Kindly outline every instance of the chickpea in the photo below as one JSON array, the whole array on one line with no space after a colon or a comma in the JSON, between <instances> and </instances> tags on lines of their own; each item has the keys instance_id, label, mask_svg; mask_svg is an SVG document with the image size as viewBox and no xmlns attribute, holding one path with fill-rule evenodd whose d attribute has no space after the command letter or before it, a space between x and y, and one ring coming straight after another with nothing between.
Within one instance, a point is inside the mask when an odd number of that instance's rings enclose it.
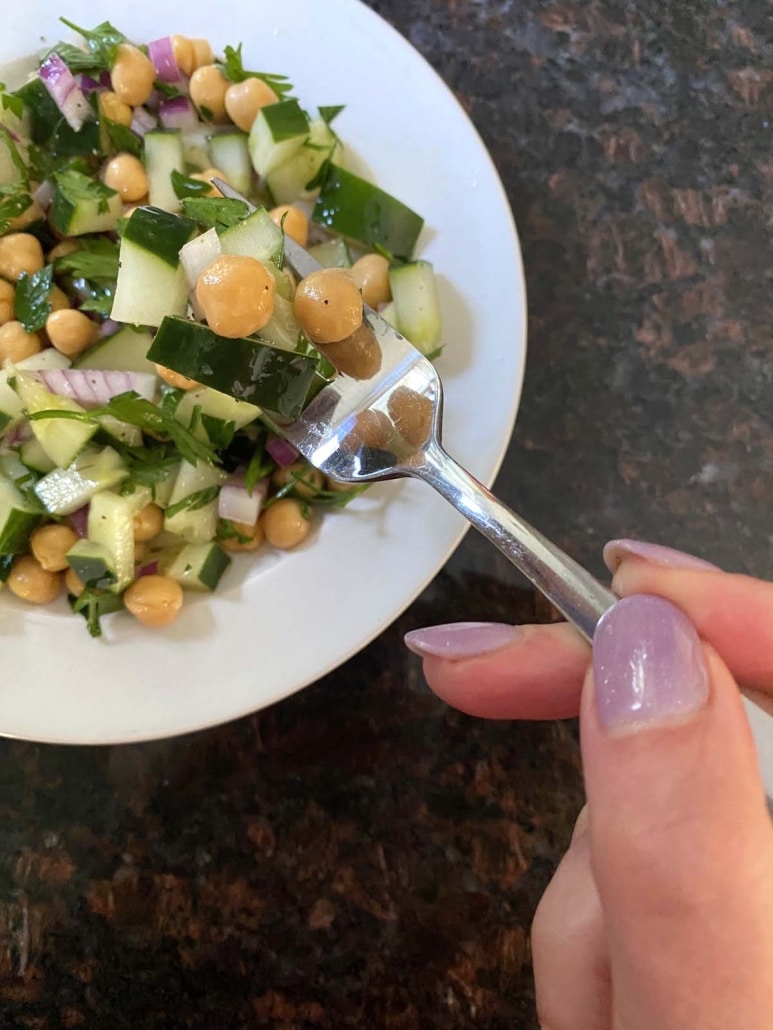
<instances>
[{"instance_id":1,"label":"chickpea","mask_svg":"<svg viewBox=\"0 0 773 1030\"><path fill-rule=\"evenodd\" d=\"M301 460L281 469L277 469L273 476L272 481L276 487L281 488L293 482L293 493L298 496L307 499L315 495L319 490L323 488L324 478L320 471Z\"/></svg>"},{"instance_id":2,"label":"chickpea","mask_svg":"<svg viewBox=\"0 0 773 1030\"><path fill-rule=\"evenodd\" d=\"M64 577L64 584L67 591L71 596L79 597L85 588L85 584L77 575L72 568L68 568L65 572Z\"/></svg>"},{"instance_id":3,"label":"chickpea","mask_svg":"<svg viewBox=\"0 0 773 1030\"><path fill-rule=\"evenodd\" d=\"M15 311L15 289L13 285L5 280L0 279L0 325L1 325L13 320Z\"/></svg>"},{"instance_id":4,"label":"chickpea","mask_svg":"<svg viewBox=\"0 0 773 1030\"><path fill-rule=\"evenodd\" d=\"M311 341L318 344L333 343L350 336L362 323L363 310L362 298L349 270L340 268L314 270L299 283L294 300L294 311L297 322Z\"/></svg>"},{"instance_id":5,"label":"chickpea","mask_svg":"<svg viewBox=\"0 0 773 1030\"><path fill-rule=\"evenodd\" d=\"M0 277L16 282L24 271L31 274L42 269L45 263L41 244L35 236L25 233L13 233L0 238Z\"/></svg>"},{"instance_id":6,"label":"chickpea","mask_svg":"<svg viewBox=\"0 0 773 1030\"><path fill-rule=\"evenodd\" d=\"M306 539L311 528L310 523L304 514L303 508L299 501L288 497L280 500L266 509L261 518L262 528L269 543L275 547L282 549L289 549L298 545Z\"/></svg>"},{"instance_id":7,"label":"chickpea","mask_svg":"<svg viewBox=\"0 0 773 1030\"><path fill-rule=\"evenodd\" d=\"M135 580L124 592L124 602L127 609L142 625L151 628L166 626L176 619L183 605L183 590L179 583L168 577L160 575L148 575Z\"/></svg>"},{"instance_id":8,"label":"chickpea","mask_svg":"<svg viewBox=\"0 0 773 1030\"><path fill-rule=\"evenodd\" d=\"M58 311L70 308L70 300L60 287L54 285L49 296L49 302L51 306L52 312Z\"/></svg>"},{"instance_id":9,"label":"chickpea","mask_svg":"<svg viewBox=\"0 0 773 1030\"><path fill-rule=\"evenodd\" d=\"M254 526L238 522L233 522L233 527L240 537L246 538L241 540L237 536L219 540L220 545L227 551L234 552L252 552L258 550L264 539L264 532L259 520Z\"/></svg>"},{"instance_id":10,"label":"chickpea","mask_svg":"<svg viewBox=\"0 0 773 1030\"><path fill-rule=\"evenodd\" d=\"M208 40L199 38L195 38L191 40L193 50L194 60L193 68L195 70L203 66L212 65L214 57L212 47Z\"/></svg>"},{"instance_id":11,"label":"chickpea","mask_svg":"<svg viewBox=\"0 0 773 1030\"><path fill-rule=\"evenodd\" d=\"M176 389L189 390L200 386L200 383L162 365L155 364L156 375L169 385Z\"/></svg>"},{"instance_id":12,"label":"chickpea","mask_svg":"<svg viewBox=\"0 0 773 1030\"><path fill-rule=\"evenodd\" d=\"M0 365L6 360L17 362L36 354L42 350L42 341L37 333L28 333L20 322L16 320L11 320L0 326Z\"/></svg>"},{"instance_id":13,"label":"chickpea","mask_svg":"<svg viewBox=\"0 0 773 1030\"><path fill-rule=\"evenodd\" d=\"M210 327L217 333L225 337L236 338L248 336L265 326L273 315L275 283L273 275L261 262L252 257L236 255L223 255L209 264L199 276L195 288L196 299Z\"/></svg>"},{"instance_id":14,"label":"chickpea","mask_svg":"<svg viewBox=\"0 0 773 1030\"><path fill-rule=\"evenodd\" d=\"M97 325L85 313L69 308L54 311L47 317L45 329L52 345L61 353L69 357L77 355L97 340L99 333Z\"/></svg>"},{"instance_id":15,"label":"chickpea","mask_svg":"<svg viewBox=\"0 0 773 1030\"><path fill-rule=\"evenodd\" d=\"M231 120L244 132L249 132L261 108L277 103L278 98L274 91L266 83L259 79L252 77L238 83L234 83L228 86L225 96L225 109Z\"/></svg>"},{"instance_id":16,"label":"chickpea","mask_svg":"<svg viewBox=\"0 0 773 1030\"><path fill-rule=\"evenodd\" d=\"M104 170L103 179L105 185L117 191L124 202L138 201L147 195L149 187L148 177L143 163L135 156L129 153L120 153L108 162Z\"/></svg>"},{"instance_id":17,"label":"chickpea","mask_svg":"<svg viewBox=\"0 0 773 1030\"><path fill-rule=\"evenodd\" d=\"M391 287L389 277L389 261L382 255L374 253L365 255L354 263L351 270L355 283L361 291L364 303L375 310L380 304L387 303L391 298Z\"/></svg>"},{"instance_id":18,"label":"chickpea","mask_svg":"<svg viewBox=\"0 0 773 1030\"><path fill-rule=\"evenodd\" d=\"M190 98L203 117L214 122L221 122L226 120L225 98L228 87L228 82L218 68L213 64L197 67L190 79L189 86Z\"/></svg>"},{"instance_id":19,"label":"chickpea","mask_svg":"<svg viewBox=\"0 0 773 1030\"><path fill-rule=\"evenodd\" d=\"M47 259L48 264L54 263L58 258L67 256L80 250L82 245L75 239L65 238L58 243L48 252Z\"/></svg>"},{"instance_id":20,"label":"chickpea","mask_svg":"<svg viewBox=\"0 0 773 1030\"><path fill-rule=\"evenodd\" d=\"M19 598L34 604L47 604L53 602L59 595L62 583L62 578L58 573L46 571L34 557L28 555L17 559L14 563L7 581L8 588Z\"/></svg>"},{"instance_id":21,"label":"chickpea","mask_svg":"<svg viewBox=\"0 0 773 1030\"><path fill-rule=\"evenodd\" d=\"M218 178L228 182L227 176L217 168L212 167L200 172L192 173L190 177L195 180L211 184L212 178ZM209 192L203 195L207 197L219 197L224 196L216 186L211 185Z\"/></svg>"},{"instance_id":22,"label":"chickpea","mask_svg":"<svg viewBox=\"0 0 773 1030\"><path fill-rule=\"evenodd\" d=\"M359 380L369 379L376 375L381 367L382 356L379 344L373 331L367 324L363 323L356 331L342 341L322 346L325 356L335 365L339 372Z\"/></svg>"},{"instance_id":23,"label":"chickpea","mask_svg":"<svg viewBox=\"0 0 773 1030\"><path fill-rule=\"evenodd\" d=\"M383 412L371 409L362 412L357 416L354 426L344 439L343 445L351 453L355 453L363 447L382 450L387 450L394 434L393 426L388 416Z\"/></svg>"},{"instance_id":24,"label":"chickpea","mask_svg":"<svg viewBox=\"0 0 773 1030\"><path fill-rule=\"evenodd\" d=\"M68 569L67 553L78 540L78 535L69 526L60 524L49 524L41 527L32 534L30 544L32 554L43 569L48 572L58 572Z\"/></svg>"},{"instance_id":25,"label":"chickpea","mask_svg":"<svg viewBox=\"0 0 773 1030\"><path fill-rule=\"evenodd\" d=\"M131 44L123 43L118 46L116 58L111 71L111 82L113 90L119 99L132 107L144 104L152 94L154 87L155 72L151 60L140 50Z\"/></svg>"},{"instance_id":26,"label":"chickpea","mask_svg":"<svg viewBox=\"0 0 773 1030\"><path fill-rule=\"evenodd\" d=\"M292 205L282 205L273 209L269 213L271 218L288 236L302 247L307 247L309 233L309 222L305 213L299 208Z\"/></svg>"},{"instance_id":27,"label":"chickpea","mask_svg":"<svg viewBox=\"0 0 773 1030\"><path fill-rule=\"evenodd\" d=\"M132 107L112 91L107 90L98 94L98 107L100 116L114 123L129 127L133 118Z\"/></svg>"},{"instance_id":28,"label":"chickpea","mask_svg":"<svg viewBox=\"0 0 773 1030\"><path fill-rule=\"evenodd\" d=\"M176 34L170 37L174 57L179 68L182 73L187 76L191 75L195 68L195 51L193 42L190 38Z\"/></svg>"},{"instance_id":29,"label":"chickpea","mask_svg":"<svg viewBox=\"0 0 773 1030\"><path fill-rule=\"evenodd\" d=\"M133 521L134 535L135 542L144 542L150 540L161 532L164 522L164 512L159 506L153 503L149 503L138 512Z\"/></svg>"}]
</instances>

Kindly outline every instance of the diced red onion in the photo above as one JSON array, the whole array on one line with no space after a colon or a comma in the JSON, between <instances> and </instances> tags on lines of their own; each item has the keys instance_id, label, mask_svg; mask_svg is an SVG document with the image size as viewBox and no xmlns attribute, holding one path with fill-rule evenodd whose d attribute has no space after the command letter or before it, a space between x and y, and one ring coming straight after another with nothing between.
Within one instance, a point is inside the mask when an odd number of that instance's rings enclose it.
<instances>
[{"instance_id":1,"label":"diced red onion","mask_svg":"<svg viewBox=\"0 0 773 1030\"><path fill-rule=\"evenodd\" d=\"M281 469L292 465L299 457L299 453L295 447L288 441L273 434L269 434L266 444L266 450Z\"/></svg>"},{"instance_id":2,"label":"diced red onion","mask_svg":"<svg viewBox=\"0 0 773 1030\"><path fill-rule=\"evenodd\" d=\"M53 199L55 191L55 186L52 180L46 179L36 189L33 194L33 200L37 202L43 209L47 209L50 205Z\"/></svg>"},{"instance_id":3,"label":"diced red onion","mask_svg":"<svg viewBox=\"0 0 773 1030\"><path fill-rule=\"evenodd\" d=\"M147 400L154 400L157 388L157 381L155 376L149 373L92 370L88 369L56 369L40 371L37 373L52 393L72 399L85 408L93 407L105 404L112 398L132 390Z\"/></svg>"},{"instance_id":4,"label":"diced red onion","mask_svg":"<svg viewBox=\"0 0 773 1030\"><path fill-rule=\"evenodd\" d=\"M221 255L222 249L219 236L216 229L212 228L184 245L180 251L180 261L185 271L190 287L194 287L202 271L213 261Z\"/></svg>"},{"instance_id":5,"label":"diced red onion","mask_svg":"<svg viewBox=\"0 0 773 1030\"><path fill-rule=\"evenodd\" d=\"M110 318L106 318L102 323L100 327L100 337L106 337L112 335L120 329L121 325L122 324Z\"/></svg>"},{"instance_id":6,"label":"diced red onion","mask_svg":"<svg viewBox=\"0 0 773 1030\"><path fill-rule=\"evenodd\" d=\"M222 486L218 499L218 517L252 526L256 523L268 492L268 480L263 480L257 484L251 492L247 490L243 475L233 474Z\"/></svg>"},{"instance_id":7,"label":"diced red onion","mask_svg":"<svg viewBox=\"0 0 773 1030\"><path fill-rule=\"evenodd\" d=\"M40 78L61 113L72 129L78 133L92 110L70 70L57 53L51 53L42 64L39 71Z\"/></svg>"},{"instance_id":8,"label":"diced red onion","mask_svg":"<svg viewBox=\"0 0 773 1030\"><path fill-rule=\"evenodd\" d=\"M153 41L148 44L148 54L156 72L156 77L160 82L173 83L180 81L181 75L180 69L175 57L171 37L164 37Z\"/></svg>"},{"instance_id":9,"label":"diced red onion","mask_svg":"<svg viewBox=\"0 0 773 1030\"><path fill-rule=\"evenodd\" d=\"M149 575L157 575L159 568L159 564L158 560L154 560L142 566L136 573L137 578Z\"/></svg>"},{"instance_id":10,"label":"diced red onion","mask_svg":"<svg viewBox=\"0 0 773 1030\"><path fill-rule=\"evenodd\" d=\"M68 523L75 533L81 538L86 538L88 535L88 523L89 505L87 504L68 515Z\"/></svg>"},{"instance_id":11,"label":"diced red onion","mask_svg":"<svg viewBox=\"0 0 773 1030\"><path fill-rule=\"evenodd\" d=\"M100 80L96 80L90 76L84 73L78 77L77 81L83 93L87 97L99 89L108 88L111 84L109 73L103 71L100 76Z\"/></svg>"},{"instance_id":12,"label":"diced red onion","mask_svg":"<svg viewBox=\"0 0 773 1030\"><path fill-rule=\"evenodd\" d=\"M187 96L178 96L161 101L159 108L159 119L162 126L166 129L175 129L184 131L195 128L199 123L198 114Z\"/></svg>"},{"instance_id":13,"label":"diced red onion","mask_svg":"<svg viewBox=\"0 0 773 1030\"><path fill-rule=\"evenodd\" d=\"M136 134L142 137L149 131L157 127L157 121L155 117L144 108L139 106L134 109L132 120L130 126L131 130Z\"/></svg>"}]
</instances>

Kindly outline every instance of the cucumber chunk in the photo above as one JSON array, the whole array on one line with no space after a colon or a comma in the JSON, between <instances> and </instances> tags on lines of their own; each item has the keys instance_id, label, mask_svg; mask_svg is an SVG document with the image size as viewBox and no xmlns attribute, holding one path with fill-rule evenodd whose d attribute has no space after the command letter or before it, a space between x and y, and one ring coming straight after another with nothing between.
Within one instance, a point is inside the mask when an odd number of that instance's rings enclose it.
<instances>
[{"instance_id":1,"label":"cucumber chunk","mask_svg":"<svg viewBox=\"0 0 773 1030\"><path fill-rule=\"evenodd\" d=\"M70 363L68 359L58 351L51 347L16 363L14 367L7 368L0 371L0 434L12 422L21 416L23 411L23 403L17 392L9 384L9 379L15 376L17 370L23 370L32 371L42 369L67 368Z\"/></svg>"},{"instance_id":2,"label":"cucumber chunk","mask_svg":"<svg viewBox=\"0 0 773 1030\"><path fill-rule=\"evenodd\" d=\"M41 513L32 503L28 501L11 481L4 477L0 477L0 555L10 555L24 552L27 548L31 534L41 521Z\"/></svg>"},{"instance_id":3,"label":"cucumber chunk","mask_svg":"<svg viewBox=\"0 0 773 1030\"><path fill-rule=\"evenodd\" d=\"M217 497L212 501L200 505L200 500L191 500L190 506L183 508L165 517L164 528L189 542L204 543L212 540L216 535L218 515ZM211 465L200 461L196 466L182 461L167 507L171 508L207 491L219 488L226 478L225 473Z\"/></svg>"},{"instance_id":4,"label":"cucumber chunk","mask_svg":"<svg viewBox=\"0 0 773 1030\"><path fill-rule=\"evenodd\" d=\"M308 247L308 252L325 268L343 267L348 268L352 266L351 254L344 240L340 239L334 239Z\"/></svg>"},{"instance_id":5,"label":"cucumber chunk","mask_svg":"<svg viewBox=\"0 0 773 1030\"><path fill-rule=\"evenodd\" d=\"M49 216L52 227L64 236L72 236L113 231L123 211L123 204L120 194L111 190L106 194L107 187L102 187L85 174L68 169L64 173L55 177L56 185Z\"/></svg>"},{"instance_id":6,"label":"cucumber chunk","mask_svg":"<svg viewBox=\"0 0 773 1030\"><path fill-rule=\"evenodd\" d=\"M145 154L145 164L149 185L149 201L150 205L168 212L180 212L181 205L172 185L171 175L173 171L183 173L185 162L182 135L179 130L155 130L146 133L144 138Z\"/></svg>"},{"instance_id":7,"label":"cucumber chunk","mask_svg":"<svg viewBox=\"0 0 773 1030\"><path fill-rule=\"evenodd\" d=\"M273 222L265 208L259 208L244 219L220 234L220 245L222 254L249 256L280 268L284 249L284 235L281 229Z\"/></svg>"},{"instance_id":8,"label":"cucumber chunk","mask_svg":"<svg viewBox=\"0 0 773 1030\"><path fill-rule=\"evenodd\" d=\"M111 588L116 582L118 578L114 559L111 552L105 545L84 539L76 542L67 553L66 557L69 565L81 581L86 585L100 589Z\"/></svg>"},{"instance_id":9,"label":"cucumber chunk","mask_svg":"<svg viewBox=\"0 0 773 1030\"><path fill-rule=\"evenodd\" d=\"M37 482L34 489L36 494L49 513L57 515L67 515L77 510L90 501L92 497L100 491L113 488L127 476L128 472L117 452L109 446L101 450L88 446L78 457L69 468L56 468Z\"/></svg>"},{"instance_id":10,"label":"cucumber chunk","mask_svg":"<svg viewBox=\"0 0 773 1030\"><path fill-rule=\"evenodd\" d=\"M372 247L381 246L391 253L403 257L411 257L424 223L422 218L400 201L380 188L335 164L330 164L315 205L312 217L314 221L341 235Z\"/></svg>"},{"instance_id":11,"label":"cucumber chunk","mask_svg":"<svg viewBox=\"0 0 773 1030\"><path fill-rule=\"evenodd\" d=\"M42 474L47 474L55 468L55 465L41 445L37 438L34 437L22 443L19 452L21 460L27 468Z\"/></svg>"},{"instance_id":12,"label":"cucumber chunk","mask_svg":"<svg viewBox=\"0 0 773 1030\"><path fill-rule=\"evenodd\" d=\"M327 124L321 119L315 119L310 124L308 138L289 160L276 167L267 177L267 184L277 204L291 203L300 199L312 199L318 194L318 188L309 190L307 185L316 178L325 161L329 159L334 161L341 155L341 149L336 136Z\"/></svg>"},{"instance_id":13,"label":"cucumber chunk","mask_svg":"<svg viewBox=\"0 0 773 1030\"><path fill-rule=\"evenodd\" d=\"M234 423L234 430L239 430L254 421L260 415L260 409L254 405L238 400L208 387L202 387L186 391L175 411L175 418L188 428L194 423L193 432L196 437L204 441L210 440L207 430L207 419L212 419L220 423ZM198 418L194 416L198 410Z\"/></svg>"},{"instance_id":14,"label":"cucumber chunk","mask_svg":"<svg viewBox=\"0 0 773 1030\"><path fill-rule=\"evenodd\" d=\"M33 433L54 464L62 469L69 466L98 429L98 424L57 418L47 418L30 422ZM48 410L84 413L83 407L70 399L53 394L32 373L17 371L13 379L14 388L21 399L26 413L33 414Z\"/></svg>"},{"instance_id":15,"label":"cucumber chunk","mask_svg":"<svg viewBox=\"0 0 773 1030\"><path fill-rule=\"evenodd\" d=\"M303 408L316 374L317 363L315 359L279 350L250 339L232 339L219 336L203 325L180 318L166 317L161 324L148 354L149 359L238 400L246 401L287 418L295 418Z\"/></svg>"},{"instance_id":16,"label":"cucumber chunk","mask_svg":"<svg viewBox=\"0 0 773 1030\"><path fill-rule=\"evenodd\" d=\"M390 281L394 307L395 327L425 355L433 353L439 346L441 335L441 314L433 266L428 262L420 260L390 269Z\"/></svg>"},{"instance_id":17,"label":"cucumber chunk","mask_svg":"<svg viewBox=\"0 0 773 1030\"><path fill-rule=\"evenodd\" d=\"M184 314L187 308L188 285L185 272L179 261L179 250L192 236L196 227L192 221L152 207L137 208L129 219L121 241L119 270L111 317L117 321L137 325L158 326L166 314Z\"/></svg>"},{"instance_id":18,"label":"cucumber chunk","mask_svg":"<svg viewBox=\"0 0 773 1030\"><path fill-rule=\"evenodd\" d=\"M249 150L254 169L261 176L265 177L292 157L301 147L309 136L309 121L296 100L286 100L261 108L251 129L249 139Z\"/></svg>"},{"instance_id":19,"label":"cucumber chunk","mask_svg":"<svg viewBox=\"0 0 773 1030\"><path fill-rule=\"evenodd\" d=\"M215 590L222 576L232 561L224 550L216 543L203 543L201 544L188 544L172 557L161 563L163 574L177 581L184 589L202 592L211 592Z\"/></svg>"},{"instance_id":20,"label":"cucumber chunk","mask_svg":"<svg viewBox=\"0 0 773 1030\"><path fill-rule=\"evenodd\" d=\"M241 132L227 132L213 135L209 141L209 149L214 167L222 171L228 182L238 191L243 194L248 194L251 188L253 172L248 143L248 134Z\"/></svg>"},{"instance_id":21,"label":"cucumber chunk","mask_svg":"<svg viewBox=\"0 0 773 1030\"><path fill-rule=\"evenodd\" d=\"M101 491L92 498L89 509L87 526L89 540L106 548L112 559L116 580L109 588L115 592L121 592L134 578L134 511L128 499L110 491Z\"/></svg>"},{"instance_id":22,"label":"cucumber chunk","mask_svg":"<svg viewBox=\"0 0 773 1030\"><path fill-rule=\"evenodd\" d=\"M145 357L152 342L152 335L147 332L140 332L128 327L124 327L88 349L73 362L73 367L109 371L141 372L155 374L155 366Z\"/></svg>"}]
</instances>

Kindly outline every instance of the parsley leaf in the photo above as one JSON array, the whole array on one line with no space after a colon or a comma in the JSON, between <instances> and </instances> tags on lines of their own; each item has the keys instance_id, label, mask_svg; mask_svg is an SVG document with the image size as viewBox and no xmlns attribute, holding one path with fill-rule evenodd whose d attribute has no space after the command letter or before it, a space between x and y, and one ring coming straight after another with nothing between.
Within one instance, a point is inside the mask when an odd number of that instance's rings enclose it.
<instances>
[{"instance_id":1,"label":"parsley leaf","mask_svg":"<svg viewBox=\"0 0 773 1030\"><path fill-rule=\"evenodd\" d=\"M345 109L345 105L337 105L335 106L321 106L318 108L319 114L323 121L329 126L340 113Z\"/></svg>"},{"instance_id":2,"label":"parsley leaf","mask_svg":"<svg viewBox=\"0 0 773 1030\"><path fill-rule=\"evenodd\" d=\"M60 21L68 27L78 33L86 40L89 50L93 57L93 63L88 67L110 70L114 62L119 45L126 42L126 37L106 20L92 30L86 30L62 17Z\"/></svg>"},{"instance_id":3,"label":"parsley leaf","mask_svg":"<svg viewBox=\"0 0 773 1030\"><path fill-rule=\"evenodd\" d=\"M142 398L132 390L113 398L105 405L82 412L53 409L28 415L30 421L48 418L61 418L85 422L93 422L103 415L111 415L120 420L139 427L145 432L169 437L176 446L181 458L194 465L200 460L212 464L216 463L216 455L212 446L199 440L180 422L153 403Z\"/></svg>"},{"instance_id":4,"label":"parsley leaf","mask_svg":"<svg viewBox=\"0 0 773 1030\"><path fill-rule=\"evenodd\" d=\"M176 195L179 199L205 197L209 194L212 189L211 183L194 179L183 174L175 169L171 173L171 180L173 189Z\"/></svg>"},{"instance_id":5,"label":"parsley leaf","mask_svg":"<svg viewBox=\"0 0 773 1030\"><path fill-rule=\"evenodd\" d=\"M183 511L188 510L193 511L201 509L214 501L218 497L220 490L220 486L212 486L192 493L178 502L169 506L165 509L166 517L171 518L175 515Z\"/></svg>"},{"instance_id":6,"label":"parsley leaf","mask_svg":"<svg viewBox=\"0 0 773 1030\"><path fill-rule=\"evenodd\" d=\"M0 235L5 234L10 227L12 221L26 211L32 205L32 199L28 192L27 187L22 184L13 185L0 187Z\"/></svg>"},{"instance_id":7,"label":"parsley leaf","mask_svg":"<svg viewBox=\"0 0 773 1030\"><path fill-rule=\"evenodd\" d=\"M183 91L176 85L160 81L156 81L154 84L154 90L166 99L172 99L176 97L184 95Z\"/></svg>"},{"instance_id":8,"label":"parsley leaf","mask_svg":"<svg viewBox=\"0 0 773 1030\"><path fill-rule=\"evenodd\" d=\"M41 64L55 53L68 67L74 73L97 70L99 66L93 51L65 42L61 42L45 54L41 60Z\"/></svg>"},{"instance_id":9,"label":"parsley leaf","mask_svg":"<svg viewBox=\"0 0 773 1030\"><path fill-rule=\"evenodd\" d=\"M108 187L98 180L90 177L78 168L75 162L62 168L53 175L58 190L74 207L80 202L89 202L98 201L98 213L107 212L109 199L115 195L116 191Z\"/></svg>"},{"instance_id":10,"label":"parsley leaf","mask_svg":"<svg viewBox=\"0 0 773 1030\"><path fill-rule=\"evenodd\" d=\"M22 99L15 94L6 92L6 85L0 82L0 105L3 110L8 110L17 118L21 119L23 115L24 103Z\"/></svg>"},{"instance_id":11,"label":"parsley leaf","mask_svg":"<svg viewBox=\"0 0 773 1030\"><path fill-rule=\"evenodd\" d=\"M233 421L226 421L213 416L201 413L200 418L201 425L213 446L219 450L228 447L234 436L237 424Z\"/></svg>"},{"instance_id":12,"label":"parsley leaf","mask_svg":"<svg viewBox=\"0 0 773 1030\"><path fill-rule=\"evenodd\" d=\"M252 537L240 533L235 524L232 520L220 518L217 524L216 536L218 540L233 540L243 544L252 542Z\"/></svg>"},{"instance_id":13,"label":"parsley leaf","mask_svg":"<svg viewBox=\"0 0 773 1030\"><path fill-rule=\"evenodd\" d=\"M322 187L327 179L329 170L332 164L332 156L323 161L314 177L306 183L304 189L307 191L315 190Z\"/></svg>"},{"instance_id":14,"label":"parsley leaf","mask_svg":"<svg viewBox=\"0 0 773 1030\"><path fill-rule=\"evenodd\" d=\"M187 197L182 200L182 206L186 215L205 228L227 229L241 221L249 214L249 207L244 201L226 198Z\"/></svg>"},{"instance_id":15,"label":"parsley leaf","mask_svg":"<svg viewBox=\"0 0 773 1030\"><path fill-rule=\"evenodd\" d=\"M86 620L89 633L93 637L100 637L102 633L100 622L101 616L120 610L124 607L123 599L117 594L108 591L86 586L78 598L70 597L70 604L74 613L83 615Z\"/></svg>"},{"instance_id":16,"label":"parsley leaf","mask_svg":"<svg viewBox=\"0 0 773 1030\"><path fill-rule=\"evenodd\" d=\"M172 444L159 442L153 442L140 447L118 447L121 456L129 471L129 476L120 484L119 493L123 495L130 494L139 486L145 486L151 488L155 499L155 487L166 481L175 467L179 464L180 456Z\"/></svg>"},{"instance_id":17,"label":"parsley leaf","mask_svg":"<svg viewBox=\"0 0 773 1030\"><path fill-rule=\"evenodd\" d=\"M131 128L102 116L100 122L106 138L106 144L104 148L106 151L127 152L139 158L142 154L143 143L140 137L133 132Z\"/></svg>"},{"instance_id":18,"label":"parsley leaf","mask_svg":"<svg viewBox=\"0 0 773 1030\"><path fill-rule=\"evenodd\" d=\"M44 327L52 308L50 297L53 285L53 266L47 265L42 269L33 273L22 272L17 284L14 305L14 313L16 318L23 326L26 331L30 333L36 332Z\"/></svg>"},{"instance_id":19,"label":"parsley leaf","mask_svg":"<svg viewBox=\"0 0 773 1030\"><path fill-rule=\"evenodd\" d=\"M251 71L244 69L242 55L243 44L240 43L237 49L227 45L224 52L224 60L215 62L224 76L232 82L238 83L250 78L258 78L272 89L279 99L286 97L294 88L286 76L269 73Z\"/></svg>"},{"instance_id":20,"label":"parsley leaf","mask_svg":"<svg viewBox=\"0 0 773 1030\"><path fill-rule=\"evenodd\" d=\"M78 237L79 250L56 259L54 266L56 274L68 274L74 277L81 277L95 283L114 283L118 275L119 255L119 245L105 236L86 236Z\"/></svg>"},{"instance_id":21,"label":"parsley leaf","mask_svg":"<svg viewBox=\"0 0 773 1030\"><path fill-rule=\"evenodd\" d=\"M274 461L265 454L265 434L262 432L245 473L245 488L251 495L257 483L273 473L276 467Z\"/></svg>"}]
</instances>

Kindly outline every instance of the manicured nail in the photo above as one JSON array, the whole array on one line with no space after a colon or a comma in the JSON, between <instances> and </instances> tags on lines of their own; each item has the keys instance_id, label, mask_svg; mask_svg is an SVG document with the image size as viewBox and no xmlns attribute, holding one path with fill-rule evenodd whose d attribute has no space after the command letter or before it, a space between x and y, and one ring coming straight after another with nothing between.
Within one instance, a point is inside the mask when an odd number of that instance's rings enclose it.
<instances>
[{"instance_id":1,"label":"manicured nail","mask_svg":"<svg viewBox=\"0 0 773 1030\"><path fill-rule=\"evenodd\" d=\"M603 556L608 569L614 574L625 557L632 556L641 558L653 564L668 568L711 571L720 571L717 566L699 558L669 547L628 539L619 539L608 542L604 547Z\"/></svg>"},{"instance_id":2,"label":"manicured nail","mask_svg":"<svg viewBox=\"0 0 773 1030\"><path fill-rule=\"evenodd\" d=\"M701 643L694 627L683 613L668 601L649 595L634 595L620 601L601 618L595 633L593 651L595 699L601 721L609 729L644 727L694 713L706 705L709 694L709 683Z\"/></svg>"},{"instance_id":3,"label":"manicured nail","mask_svg":"<svg viewBox=\"0 0 773 1030\"><path fill-rule=\"evenodd\" d=\"M474 622L461 622L414 630L406 634L404 640L409 649L422 657L439 657L451 660L465 659L483 655L499 650L513 642L520 633L519 628L507 624Z\"/></svg>"}]
</instances>

